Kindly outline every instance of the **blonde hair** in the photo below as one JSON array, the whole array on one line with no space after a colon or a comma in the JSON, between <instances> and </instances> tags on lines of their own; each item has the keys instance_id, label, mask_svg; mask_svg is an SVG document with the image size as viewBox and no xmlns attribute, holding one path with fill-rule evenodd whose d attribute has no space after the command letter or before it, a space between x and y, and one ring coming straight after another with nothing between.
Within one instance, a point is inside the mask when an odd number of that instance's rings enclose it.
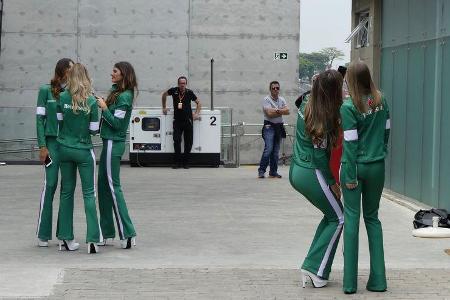
<instances>
[{"instance_id":1,"label":"blonde hair","mask_svg":"<svg viewBox=\"0 0 450 300\"><path fill-rule=\"evenodd\" d=\"M348 89L354 105L360 113L367 113L369 106L371 109L381 105L381 93L376 87L371 77L369 68L364 62L360 61L355 61L350 64L348 68L346 73L346 77ZM363 96L371 95L373 98L371 102L367 104Z\"/></svg>"},{"instance_id":2,"label":"blonde hair","mask_svg":"<svg viewBox=\"0 0 450 300\"><path fill-rule=\"evenodd\" d=\"M92 83L86 68L80 63L76 63L69 71L67 79L67 88L69 91L72 98L72 109L74 113L77 113L77 110L82 110L88 114L90 112L90 108L87 103L87 100L91 93L92 89Z\"/></svg>"}]
</instances>

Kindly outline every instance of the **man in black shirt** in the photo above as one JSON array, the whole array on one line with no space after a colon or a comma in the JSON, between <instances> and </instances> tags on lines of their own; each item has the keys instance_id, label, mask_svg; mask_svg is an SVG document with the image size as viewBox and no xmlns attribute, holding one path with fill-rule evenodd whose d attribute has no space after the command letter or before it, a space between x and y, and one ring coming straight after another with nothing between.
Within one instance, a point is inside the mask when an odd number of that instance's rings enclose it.
<instances>
[{"instance_id":1,"label":"man in black shirt","mask_svg":"<svg viewBox=\"0 0 450 300\"><path fill-rule=\"evenodd\" d=\"M178 78L178 87L171 88L162 94L162 103L163 113L166 114L169 110L166 106L166 98L169 94L173 99L174 118L173 125L173 135L175 155L175 160L173 168L177 169L183 166L186 170L188 167L189 155L192 147L193 139L193 120L198 119L201 108L201 105L199 100L192 90L186 88L187 84L187 79L184 75ZM184 152L181 156L181 135L184 134ZM192 112L191 105L192 100L196 103L196 109L194 113Z\"/></svg>"}]
</instances>

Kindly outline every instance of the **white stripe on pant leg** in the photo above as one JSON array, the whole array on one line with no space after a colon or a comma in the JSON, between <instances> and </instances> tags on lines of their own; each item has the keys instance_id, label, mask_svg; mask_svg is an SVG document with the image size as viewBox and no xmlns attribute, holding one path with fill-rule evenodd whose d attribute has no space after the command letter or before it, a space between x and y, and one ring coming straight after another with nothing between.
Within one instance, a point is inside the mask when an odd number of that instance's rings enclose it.
<instances>
[{"instance_id":1,"label":"white stripe on pant leg","mask_svg":"<svg viewBox=\"0 0 450 300\"><path fill-rule=\"evenodd\" d=\"M40 208L38 222L36 233L37 236L39 236L39 232L41 221L44 205L45 201L46 187L46 171L44 166L44 185L41 193Z\"/></svg>"},{"instance_id":2,"label":"white stripe on pant leg","mask_svg":"<svg viewBox=\"0 0 450 300\"><path fill-rule=\"evenodd\" d=\"M96 184L96 158L93 149L90 149L90 151L93 161L93 179L94 195L96 201L98 198ZM102 243L103 241L103 237L100 225L98 222L99 232L99 242Z\"/></svg>"},{"instance_id":3,"label":"white stripe on pant leg","mask_svg":"<svg viewBox=\"0 0 450 300\"><path fill-rule=\"evenodd\" d=\"M93 150L94 149L90 149L90 151L93 161L93 176L94 180L93 184L95 197L97 198L96 195L97 197L97 192L95 178L96 178L95 174L96 176L96 159L95 154Z\"/></svg>"},{"instance_id":4,"label":"white stripe on pant leg","mask_svg":"<svg viewBox=\"0 0 450 300\"><path fill-rule=\"evenodd\" d=\"M115 208L114 212L115 210L116 217L118 222L119 236L121 239L124 238L123 224L122 223L121 217L119 212L115 193L113 185L111 169L111 162L112 148L113 142L112 140L108 140L107 151L107 159L106 164L108 181L112 196Z\"/></svg>"},{"instance_id":5,"label":"white stripe on pant leg","mask_svg":"<svg viewBox=\"0 0 450 300\"><path fill-rule=\"evenodd\" d=\"M318 271L317 275L323 277L323 272L328 262L333 246L338 242L337 239L342 229L344 222L344 218L342 210L338 203L333 194L330 190L320 170L316 169L316 175L318 179L320 185L329 202L336 214L339 220L339 223L337 227L335 232L332 237L325 253Z\"/></svg>"}]
</instances>

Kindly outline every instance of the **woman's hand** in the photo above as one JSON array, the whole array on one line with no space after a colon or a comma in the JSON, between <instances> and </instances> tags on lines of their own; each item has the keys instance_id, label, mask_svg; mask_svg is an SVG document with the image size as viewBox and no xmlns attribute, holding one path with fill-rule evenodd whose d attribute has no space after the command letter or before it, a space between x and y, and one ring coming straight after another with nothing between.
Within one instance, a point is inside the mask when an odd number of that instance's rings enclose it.
<instances>
[{"instance_id":1,"label":"woman's hand","mask_svg":"<svg viewBox=\"0 0 450 300\"><path fill-rule=\"evenodd\" d=\"M355 189L358 185L357 183L347 183L346 185L347 189L351 190Z\"/></svg>"},{"instance_id":2,"label":"woman's hand","mask_svg":"<svg viewBox=\"0 0 450 300\"><path fill-rule=\"evenodd\" d=\"M103 110L107 109L107 106L105 101L104 98L97 96L96 98L98 106Z\"/></svg>"},{"instance_id":3,"label":"woman's hand","mask_svg":"<svg viewBox=\"0 0 450 300\"><path fill-rule=\"evenodd\" d=\"M45 160L49 153L47 147L41 147L40 150L39 154L39 158L40 162L44 164L45 162Z\"/></svg>"},{"instance_id":4,"label":"woman's hand","mask_svg":"<svg viewBox=\"0 0 450 300\"><path fill-rule=\"evenodd\" d=\"M341 198L341 191L340 186L336 183L332 185L331 184L330 188L338 200L339 199Z\"/></svg>"}]
</instances>

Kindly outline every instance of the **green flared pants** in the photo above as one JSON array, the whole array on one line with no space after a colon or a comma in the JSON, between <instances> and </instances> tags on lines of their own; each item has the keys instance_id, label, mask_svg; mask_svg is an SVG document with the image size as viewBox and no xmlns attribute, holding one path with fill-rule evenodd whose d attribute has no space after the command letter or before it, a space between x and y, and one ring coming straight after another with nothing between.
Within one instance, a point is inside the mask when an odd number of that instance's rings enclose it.
<instances>
[{"instance_id":1,"label":"green flared pants","mask_svg":"<svg viewBox=\"0 0 450 300\"><path fill-rule=\"evenodd\" d=\"M46 146L48 150L50 158L52 159L52 164L48 167L44 167L45 176L44 181L44 185L41 193L37 229L36 234L39 239L44 240L52 240L53 203L54 195L57 188L58 180L58 175L60 166L59 157L59 144L56 140L56 137L48 136L46 138Z\"/></svg>"},{"instance_id":2,"label":"green flared pants","mask_svg":"<svg viewBox=\"0 0 450 300\"><path fill-rule=\"evenodd\" d=\"M321 211L324 215L316 230L316 232L306 257L301 268L311 272L324 279L328 279L329 275L344 222L342 207L340 200L336 198L327 184L320 170L305 168L292 163L290 169L289 177L291 185L307 199L312 204Z\"/></svg>"},{"instance_id":3,"label":"green flared pants","mask_svg":"<svg viewBox=\"0 0 450 300\"><path fill-rule=\"evenodd\" d=\"M60 206L58 216L58 221L57 236L59 240L74 240L73 227L74 193L76 185L77 174L76 173L78 168L81 181L87 225L86 242L100 242L101 238L101 232L97 216L96 203L95 176L95 170L96 164L95 155L92 149L83 149L71 148L60 144L60 159L61 181Z\"/></svg>"},{"instance_id":4,"label":"green flared pants","mask_svg":"<svg viewBox=\"0 0 450 300\"><path fill-rule=\"evenodd\" d=\"M117 224L118 235L121 240L136 236L136 232L128 212L127 206L123 194L120 181L120 162L125 149L125 142L109 140L104 139L99 168L98 178L99 200L100 222L101 227L104 238L115 238L115 233L113 213Z\"/></svg>"},{"instance_id":5,"label":"green flared pants","mask_svg":"<svg viewBox=\"0 0 450 300\"><path fill-rule=\"evenodd\" d=\"M347 189L343 183L346 182L345 168L341 167L341 179L344 202L344 214L345 218L344 235L344 268L343 291L349 293L353 293L357 290L358 256L359 230L361 205L362 202L363 217L368 237L370 258L370 273L366 288L371 291L384 291L387 287L385 271L385 267L383 241L382 227L378 215L379 205L384 183L385 169L384 160L370 163L357 163L357 170L358 186L352 190Z\"/></svg>"}]
</instances>

